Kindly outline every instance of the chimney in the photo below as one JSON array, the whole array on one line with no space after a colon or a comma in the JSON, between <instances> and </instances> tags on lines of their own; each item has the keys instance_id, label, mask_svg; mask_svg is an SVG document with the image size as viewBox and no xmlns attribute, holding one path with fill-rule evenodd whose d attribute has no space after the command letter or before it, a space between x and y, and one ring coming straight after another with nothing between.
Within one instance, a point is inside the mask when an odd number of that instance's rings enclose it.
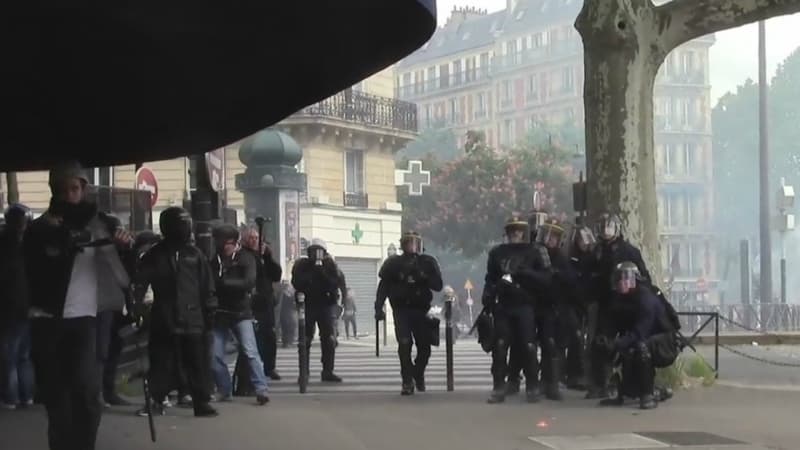
<instances>
[{"instance_id":1,"label":"chimney","mask_svg":"<svg viewBox=\"0 0 800 450\"><path fill-rule=\"evenodd\" d=\"M450 16L445 24L445 28L453 27L457 28L464 22L473 18L487 15L487 10L481 10L475 7L463 7L459 8L454 6Z\"/></svg>"},{"instance_id":2,"label":"chimney","mask_svg":"<svg viewBox=\"0 0 800 450\"><path fill-rule=\"evenodd\" d=\"M507 5L506 7L506 11L508 15L512 15L518 5L520 0L506 0Z\"/></svg>"}]
</instances>

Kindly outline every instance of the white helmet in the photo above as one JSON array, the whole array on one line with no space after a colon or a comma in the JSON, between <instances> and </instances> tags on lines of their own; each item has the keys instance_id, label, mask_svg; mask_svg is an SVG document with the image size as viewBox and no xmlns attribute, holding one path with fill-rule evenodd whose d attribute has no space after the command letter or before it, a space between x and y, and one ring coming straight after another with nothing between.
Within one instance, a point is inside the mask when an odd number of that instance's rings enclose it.
<instances>
[{"instance_id":1,"label":"white helmet","mask_svg":"<svg viewBox=\"0 0 800 450\"><path fill-rule=\"evenodd\" d=\"M310 245L308 246L310 247L314 246L321 247L322 249L327 251L327 247L326 243L323 239L317 238L313 238Z\"/></svg>"}]
</instances>

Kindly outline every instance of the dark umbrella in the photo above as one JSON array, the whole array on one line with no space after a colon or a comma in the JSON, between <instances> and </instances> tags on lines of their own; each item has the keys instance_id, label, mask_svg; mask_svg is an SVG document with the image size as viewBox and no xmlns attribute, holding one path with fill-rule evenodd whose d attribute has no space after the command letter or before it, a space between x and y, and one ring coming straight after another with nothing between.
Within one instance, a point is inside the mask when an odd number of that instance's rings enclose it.
<instances>
[{"instance_id":1,"label":"dark umbrella","mask_svg":"<svg viewBox=\"0 0 800 450\"><path fill-rule=\"evenodd\" d=\"M306 105L328 97L411 53L429 39L435 28L435 0L382 0L290 1L246 0L223 2L203 0L158 0L87 2L72 0L42 0L5 3L0 18L0 54L4 55L0 71L0 105L4 118L0 125L0 170L46 169L59 160L78 158L85 166L102 166L169 158L213 150L273 124Z\"/></svg>"}]
</instances>

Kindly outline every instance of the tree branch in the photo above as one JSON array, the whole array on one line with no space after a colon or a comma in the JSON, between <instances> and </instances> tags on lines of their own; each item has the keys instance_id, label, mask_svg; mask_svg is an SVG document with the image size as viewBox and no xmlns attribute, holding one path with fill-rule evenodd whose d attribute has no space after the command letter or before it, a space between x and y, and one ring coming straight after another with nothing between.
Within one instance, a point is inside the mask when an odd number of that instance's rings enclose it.
<instances>
[{"instance_id":1,"label":"tree branch","mask_svg":"<svg viewBox=\"0 0 800 450\"><path fill-rule=\"evenodd\" d=\"M656 8L659 18L663 40L668 51L690 40L709 34L744 25L772 17L800 12L800 0L674 0Z\"/></svg>"}]
</instances>

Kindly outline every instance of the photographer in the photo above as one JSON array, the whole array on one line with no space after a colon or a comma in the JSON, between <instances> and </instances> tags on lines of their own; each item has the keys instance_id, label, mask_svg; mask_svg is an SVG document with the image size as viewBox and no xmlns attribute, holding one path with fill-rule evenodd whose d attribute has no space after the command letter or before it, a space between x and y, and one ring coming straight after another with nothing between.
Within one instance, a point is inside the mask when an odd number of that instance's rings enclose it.
<instances>
[{"instance_id":1,"label":"photographer","mask_svg":"<svg viewBox=\"0 0 800 450\"><path fill-rule=\"evenodd\" d=\"M48 210L28 227L23 242L26 273L29 281L32 352L38 386L48 414L48 436L51 449L94 449L102 412L100 372L98 366L96 315L100 311L122 308L111 298L100 295L101 267L113 267L115 272L123 265L113 245L130 246L131 236L120 228L112 234L98 215L96 206L85 199L88 182L79 163L69 163L50 170L49 183L52 195Z\"/></svg>"}]
</instances>

